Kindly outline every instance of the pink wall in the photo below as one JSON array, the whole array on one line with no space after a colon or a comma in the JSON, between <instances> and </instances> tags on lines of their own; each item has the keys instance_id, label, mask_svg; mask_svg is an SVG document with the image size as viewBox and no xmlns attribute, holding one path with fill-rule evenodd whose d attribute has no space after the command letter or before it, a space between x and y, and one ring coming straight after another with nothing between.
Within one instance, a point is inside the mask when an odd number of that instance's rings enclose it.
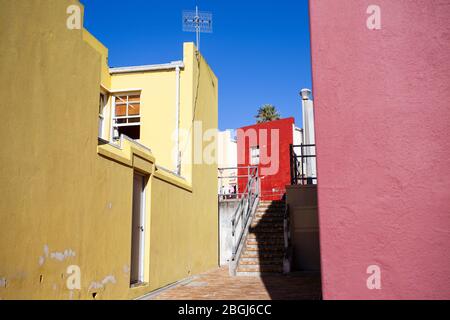
<instances>
[{"instance_id":1,"label":"pink wall","mask_svg":"<svg viewBox=\"0 0 450 320\"><path fill-rule=\"evenodd\" d=\"M416 299L450 299L450 0L314 0L310 2L313 72L313 89L315 104L316 138L318 159L318 191L323 288L324 299ZM366 9L372 4L381 6L381 30L368 30ZM381 269L381 290L369 290L366 285L368 265L379 265Z\"/></svg>"}]
</instances>

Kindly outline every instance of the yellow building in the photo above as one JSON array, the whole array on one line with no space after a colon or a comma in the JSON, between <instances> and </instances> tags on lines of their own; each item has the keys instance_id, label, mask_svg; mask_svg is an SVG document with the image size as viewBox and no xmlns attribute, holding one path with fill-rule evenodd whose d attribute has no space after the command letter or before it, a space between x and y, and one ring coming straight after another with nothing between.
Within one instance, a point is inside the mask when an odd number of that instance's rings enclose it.
<instances>
[{"instance_id":1,"label":"yellow building","mask_svg":"<svg viewBox=\"0 0 450 320\"><path fill-rule=\"evenodd\" d=\"M216 129L218 124L218 80L192 43L185 43L182 61L159 65L108 69L108 50L86 30L68 27L69 8L84 8L77 0L14 1L0 0L0 82L2 125L0 129L2 144L0 151L0 222L0 299L126 299L135 298L218 265L217 164L194 163L194 121L201 121L203 130ZM212 143L205 141L202 148Z\"/></svg>"}]
</instances>

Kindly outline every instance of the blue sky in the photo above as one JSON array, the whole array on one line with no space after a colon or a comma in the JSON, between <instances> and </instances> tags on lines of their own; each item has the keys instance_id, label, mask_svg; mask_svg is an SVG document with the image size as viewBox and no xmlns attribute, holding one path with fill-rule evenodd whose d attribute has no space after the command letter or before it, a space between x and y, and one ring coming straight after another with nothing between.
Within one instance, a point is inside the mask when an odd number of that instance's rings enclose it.
<instances>
[{"instance_id":1,"label":"blue sky","mask_svg":"<svg viewBox=\"0 0 450 320\"><path fill-rule=\"evenodd\" d=\"M164 0L81 0L86 8L84 26L110 49L109 63L111 67L163 63L182 59L182 42L195 41L195 34L182 32L181 20L182 10L193 10L197 4L201 10L213 12L214 34L202 34L201 43L201 51L219 79L219 126L221 130L238 128L256 122L254 117L259 106L268 103L275 105L283 117L295 116L297 126L301 126L301 103L298 93L301 88L311 88L311 69L308 6L307 0L262 0L258 1L250 0Z\"/></svg>"}]
</instances>

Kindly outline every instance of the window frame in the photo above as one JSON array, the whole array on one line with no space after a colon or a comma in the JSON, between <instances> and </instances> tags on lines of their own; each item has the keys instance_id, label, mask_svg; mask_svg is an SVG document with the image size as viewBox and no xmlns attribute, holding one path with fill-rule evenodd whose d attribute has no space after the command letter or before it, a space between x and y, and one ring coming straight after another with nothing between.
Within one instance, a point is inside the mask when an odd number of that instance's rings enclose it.
<instances>
[{"instance_id":1,"label":"window frame","mask_svg":"<svg viewBox=\"0 0 450 320\"><path fill-rule=\"evenodd\" d=\"M104 139L104 135L105 117L105 110L108 104L109 96L108 94L102 91L100 93L99 101L98 120L99 120L98 125L98 136L99 138Z\"/></svg>"},{"instance_id":2,"label":"window frame","mask_svg":"<svg viewBox=\"0 0 450 320\"><path fill-rule=\"evenodd\" d=\"M118 137L114 134L119 128L124 127L134 127L138 126L140 127L142 123L141 120L142 115L141 111L142 103L141 96L142 98L141 90L137 90L135 91L125 91L115 92L112 94L111 113L111 140L120 139L120 134ZM139 102L138 100L139 108L139 115L129 115L129 106L133 104L129 102L129 96L139 96ZM123 98L125 95L127 99L125 106L125 116L116 116L116 112L117 100ZM139 119L139 122L129 122L130 119ZM117 123L117 120L126 120L126 123ZM122 103L119 105L123 105Z\"/></svg>"},{"instance_id":3,"label":"window frame","mask_svg":"<svg viewBox=\"0 0 450 320\"><path fill-rule=\"evenodd\" d=\"M260 163L260 150L259 146L251 146L249 152L250 150L250 165L255 166L259 165ZM257 154L253 154L255 153L252 151L257 151ZM255 162L254 158L258 160Z\"/></svg>"}]
</instances>

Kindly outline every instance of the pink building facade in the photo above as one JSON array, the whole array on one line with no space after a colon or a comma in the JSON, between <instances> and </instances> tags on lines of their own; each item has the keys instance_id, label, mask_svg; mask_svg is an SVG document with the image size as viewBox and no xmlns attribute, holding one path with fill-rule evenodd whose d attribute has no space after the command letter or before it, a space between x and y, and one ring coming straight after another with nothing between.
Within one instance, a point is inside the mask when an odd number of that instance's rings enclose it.
<instances>
[{"instance_id":1,"label":"pink building facade","mask_svg":"<svg viewBox=\"0 0 450 320\"><path fill-rule=\"evenodd\" d=\"M325 299L450 299L450 34L450 2L445 0L315 0L310 2L311 32L318 180L318 197L323 295ZM379 287L372 287L372 265L380 269Z\"/></svg>"}]
</instances>

